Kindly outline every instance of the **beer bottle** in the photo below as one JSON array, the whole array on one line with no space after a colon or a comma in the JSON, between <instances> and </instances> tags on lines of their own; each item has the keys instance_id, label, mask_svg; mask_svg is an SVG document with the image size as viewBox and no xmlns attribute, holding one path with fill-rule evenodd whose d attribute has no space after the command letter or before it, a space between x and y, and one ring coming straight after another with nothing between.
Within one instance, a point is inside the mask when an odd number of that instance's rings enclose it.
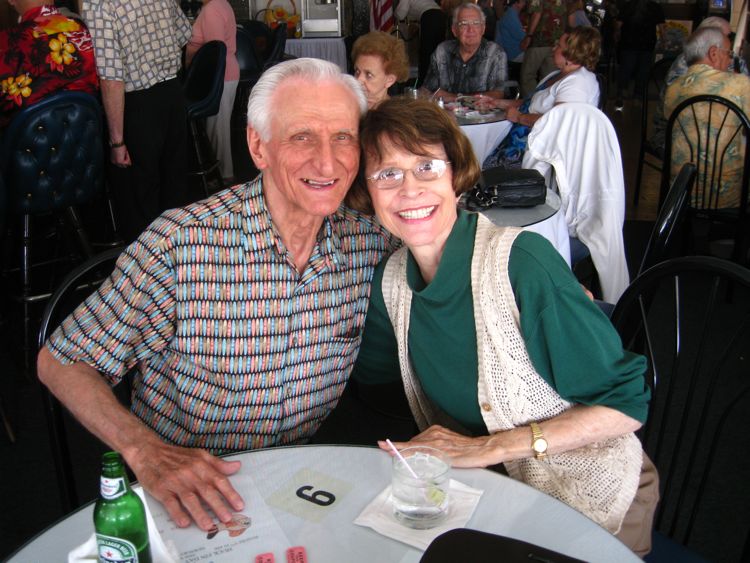
<instances>
[{"instance_id":1,"label":"beer bottle","mask_svg":"<svg viewBox=\"0 0 750 563\"><path fill-rule=\"evenodd\" d=\"M100 497L96 503L94 511L94 523L96 534L99 561L103 563L125 562L132 563L151 563L151 557L145 509L140 497L131 489L121 456L116 452L106 452L102 458L102 467L100 483Z\"/></svg>"}]
</instances>

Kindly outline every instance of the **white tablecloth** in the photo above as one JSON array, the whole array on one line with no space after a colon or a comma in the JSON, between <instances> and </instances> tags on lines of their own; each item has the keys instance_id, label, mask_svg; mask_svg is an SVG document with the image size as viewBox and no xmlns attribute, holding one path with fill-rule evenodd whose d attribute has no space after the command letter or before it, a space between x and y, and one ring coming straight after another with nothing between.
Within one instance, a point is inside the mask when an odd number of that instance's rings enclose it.
<instances>
[{"instance_id":1,"label":"white tablecloth","mask_svg":"<svg viewBox=\"0 0 750 563\"><path fill-rule=\"evenodd\" d=\"M287 39L285 46L285 53L299 58L306 57L323 59L334 63L338 65L345 74L348 71L347 66L347 60L345 43L343 38L304 38L302 39Z\"/></svg>"},{"instance_id":2,"label":"white tablecloth","mask_svg":"<svg viewBox=\"0 0 750 563\"><path fill-rule=\"evenodd\" d=\"M504 120L499 122L465 125L460 125L461 129L471 143L480 166L494 149L505 137L509 132L512 126L510 121Z\"/></svg>"}]
</instances>

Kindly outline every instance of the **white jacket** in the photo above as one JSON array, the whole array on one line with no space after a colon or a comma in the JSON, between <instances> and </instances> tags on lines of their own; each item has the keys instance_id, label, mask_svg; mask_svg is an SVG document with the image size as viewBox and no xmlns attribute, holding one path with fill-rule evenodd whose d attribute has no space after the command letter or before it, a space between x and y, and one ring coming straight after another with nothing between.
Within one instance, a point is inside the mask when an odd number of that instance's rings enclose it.
<instances>
[{"instance_id":1,"label":"white jacket","mask_svg":"<svg viewBox=\"0 0 750 563\"><path fill-rule=\"evenodd\" d=\"M570 236L578 238L588 247L597 272L605 301L615 304L629 283L629 275L624 251L623 232L625 198L623 170L618 139L610 121L601 111L591 105L579 103L564 103L554 107L535 124L528 138L528 147L523 160L523 168L535 168L549 179L553 170Z\"/></svg>"}]
</instances>

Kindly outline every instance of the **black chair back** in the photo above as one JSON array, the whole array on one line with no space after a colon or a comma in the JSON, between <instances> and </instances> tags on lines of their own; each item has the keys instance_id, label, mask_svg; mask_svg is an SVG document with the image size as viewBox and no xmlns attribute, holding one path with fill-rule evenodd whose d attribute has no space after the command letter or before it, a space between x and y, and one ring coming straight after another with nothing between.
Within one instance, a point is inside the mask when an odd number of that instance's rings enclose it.
<instances>
[{"instance_id":1,"label":"black chair back","mask_svg":"<svg viewBox=\"0 0 750 563\"><path fill-rule=\"evenodd\" d=\"M256 50L252 36L247 30L242 27L238 26L236 36L236 54L240 71L240 82L255 81L263 71L263 64Z\"/></svg>"},{"instance_id":2,"label":"black chair back","mask_svg":"<svg viewBox=\"0 0 750 563\"><path fill-rule=\"evenodd\" d=\"M34 215L60 210L88 202L103 188L104 163L103 124L101 107L96 97L80 92L61 92L52 95L25 109L14 116L3 135L0 151L0 166L8 192L8 210L13 213Z\"/></svg>"},{"instance_id":3,"label":"black chair back","mask_svg":"<svg viewBox=\"0 0 750 563\"><path fill-rule=\"evenodd\" d=\"M694 165L686 162L674 181L659 212L649 239L639 271L639 274L654 265L666 259L668 252L672 250L675 235L682 225L686 214L688 197L696 176L696 169Z\"/></svg>"},{"instance_id":4,"label":"black chair back","mask_svg":"<svg viewBox=\"0 0 750 563\"><path fill-rule=\"evenodd\" d=\"M282 61L284 57L285 47L287 35L287 28L283 25L279 25L273 32L273 37L272 46L268 58L265 62L264 69L266 69Z\"/></svg>"},{"instance_id":5,"label":"black chair back","mask_svg":"<svg viewBox=\"0 0 750 563\"><path fill-rule=\"evenodd\" d=\"M639 202L640 187L642 178L643 166L646 165L658 171L662 170L660 164L646 160L646 155L661 161L663 157L663 147L653 144L649 139L649 118L657 114L662 116L661 107L666 86L666 77L670 68L674 61L674 57L666 57L656 62L650 69L648 81L642 95L641 102L641 115L640 144L633 203L637 206ZM649 113L649 104L655 105L655 112Z\"/></svg>"},{"instance_id":6,"label":"black chair back","mask_svg":"<svg viewBox=\"0 0 750 563\"><path fill-rule=\"evenodd\" d=\"M196 53L188 70L183 87L186 99L188 118L193 119L211 116L218 113L224 85L224 78L226 63L226 45L220 41L209 41L200 47Z\"/></svg>"},{"instance_id":7,"label":"black chair back","mask_svg":"<svg viewBox=\"0 0 750 563\"><path fill-rule=\"evenodd\" d=\"M261 62L264 63L268 60L273 44L273 33L269 26L263 22L255 20L244 20L237 23L248 32L253 39L253 44Z\"/></svg>"},{"instance_id":8,"label":"black chair back","mask_svg":"<svg viewBox=\"0 0 750 563\"><path fill-rule=\"evenodd\" d=\"M662 173L660 195L660 208L665 200L672 175L674 146L679 143L689 151L689 162L695 165L697 170L696 182L688 202L689 206L703 217L732 225L734 240L733 260L740 262L747 261L748 231L750 224L750 211L748 207L748 190L750 182L750 151L747 147L747 142L750 137L750 121L741 109L731 101L716 95L700 95L688 99L678 104L667 121L664 162ZM737 158L737 153L741 154L743 168L740 177L727 175L729 158ZM737 195L735 203L727 206L726 194L731 192Z\"/></svg>"},{"instance_id":9,"label":"black chair back","mask_svg":"<svg viewBox=\"0 0 750 563\"><path fill-rule=\"evenodd\" d=\"M750 373L747 356L750 346L750 271L732 262L711 257L683 257L662 262L644 272L632 283L619 300L611 318L627 349L646 355L648 360L647 383L652 391L648 419L640 433L644 448L659 470L661 496L654 523L655 530L692 549L715 561L739 561L748 559L746 543L750 529L750 488L744 486L750 461L750 451L747 447L747 414L750 410ZM733 520L733 533L726 534L727 517Z\"/></svg>"},{"instance_id":10,"label":"black chair back","mask_svg":"<svg viewBox=\"0 0 750 563\"><path fill-rule=\"evenodd\" d=\"M599 101L597 106L600 111L605 111L606 103L608 96L608 82L607 78L604 74L600 73L596 73L596 76L599 87L600 93Z\"/></svg>"},{"instance_id":11,"label":"black chair back","mask_svg":"<svg viewBox=\"0 0 750 563\"><path fill-rule=\"evenodd\" d=\"M47 303L40 322L38 337L39 349L43 347L48 337L59 325L87 296L95 291L112 271L117 259L122 252L123 248L112 248L87 260L69 273L54 292ZM45 387L41 386L54 463L58 481L58 491L64 513L68 513L80 505L71 455L71 450L66 427L72 422L72 418L63 409L60 403ZM128 391L124 390L126 396Z\"/></svg>"}]
</instances>

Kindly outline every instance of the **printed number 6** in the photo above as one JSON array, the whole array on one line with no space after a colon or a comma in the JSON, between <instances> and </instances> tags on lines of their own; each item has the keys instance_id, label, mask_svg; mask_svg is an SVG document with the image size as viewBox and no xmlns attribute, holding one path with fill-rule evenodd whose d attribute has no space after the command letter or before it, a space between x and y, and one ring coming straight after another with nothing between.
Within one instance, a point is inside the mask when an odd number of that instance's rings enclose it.
<instances>
[{"instance_id":1,"label":"printed number 6","mask_svg":"<svg viewBox=\"0 0 750 563\"><path fill-rule=\"evenodd\" d=\"M308 485L307 486L303 486L297 489L296 495L300 498L320 506L328 506L334 503L336 499L335 495L324 490L312 491L312 495L307 493L313 489L313 487Z\"/></svg>"}]
</instances>

